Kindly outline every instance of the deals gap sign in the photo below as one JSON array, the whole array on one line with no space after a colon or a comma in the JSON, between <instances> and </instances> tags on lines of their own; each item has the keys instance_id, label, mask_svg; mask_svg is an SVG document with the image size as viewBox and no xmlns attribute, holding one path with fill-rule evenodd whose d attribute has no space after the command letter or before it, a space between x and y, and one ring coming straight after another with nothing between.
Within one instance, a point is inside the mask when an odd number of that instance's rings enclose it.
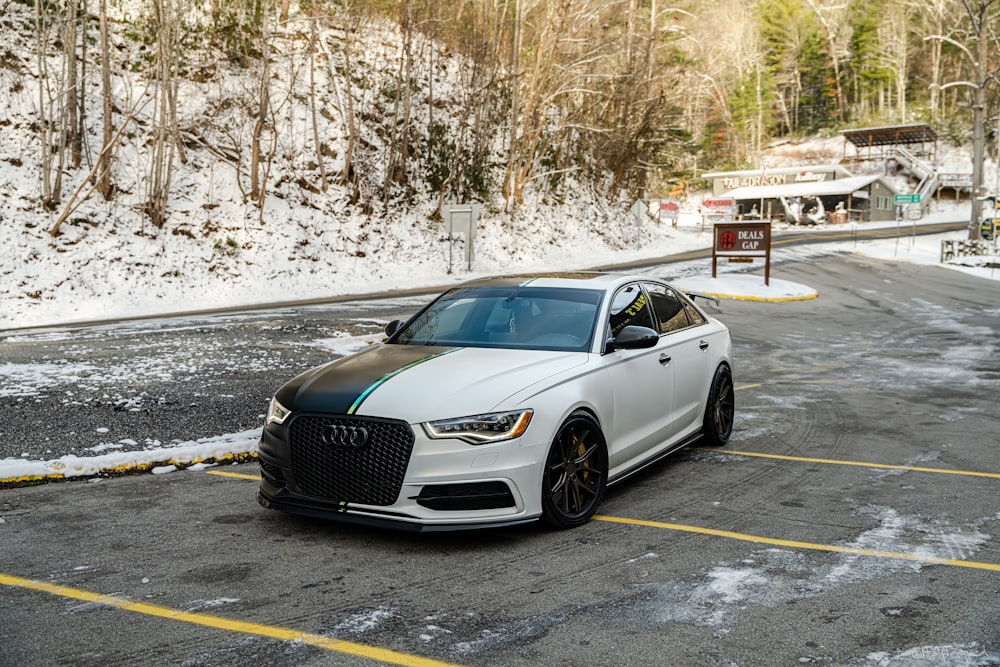
<instances>
[{"instance_id":1,"label":"deals gap sign","mask_svg":"<svg viewBox=\"0 0 1000 667\"><path fill-rule=\"evenodd\" d=\"M771 245L771 222L765 222L755 223L737 222L735 223L715 223L714 228L714 235L712 273L713 278L717 277L717 266L719 258L726 258L731 263L749 263L761 257L765 260L765 285L769 286Z\"/></svg>"}]
</instances>

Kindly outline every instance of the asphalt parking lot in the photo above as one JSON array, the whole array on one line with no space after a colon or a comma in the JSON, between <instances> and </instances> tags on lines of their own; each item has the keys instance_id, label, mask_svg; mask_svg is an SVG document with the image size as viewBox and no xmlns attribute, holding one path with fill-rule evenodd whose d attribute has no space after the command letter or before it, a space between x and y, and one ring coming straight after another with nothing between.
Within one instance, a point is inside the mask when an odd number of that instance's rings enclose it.
<instances>
[{"instance_id":1,"label":"asphalt parking lot","mask_svg":"<svg viewBox=\"0 0 1000 667\"><path fill-rule=\"evenodd\" d=\"M0 489L0 665L697 665L749 667L759 665L1000 665L1000 456L1000 362L996 345L1000 308L998 284L941 269L889 263L848 255L780 266L779 277L817 288L816 300L786 303L723 302L717 313L733 330L736 351L737 431L724 451L691 449L610 491L597 520L572 531L552 532L535 525L468 533L413 535L298 518L264 510L255 503L255 463ZM240 342L244 325L257 345L236 345L255 370L240 372L234 355L194 378L155 372L125 388L74 389L53 385L34 398L3 396L4 437L18 454L32 444L31 427L51 442L72 432L83 450L102 426L121 439L142 442L133 419L151 429L176 416L163 441L213 435L249 427L271 387L323 351L290 344L292 335L315 336L337 316L320 311L302 319L282 313L239 324L227 321L219 338ZM212 327L199 325L186 333L189 352L211 348ZM352 318L360 331L408 304L400 303ZM51 359L82 341L36 341ZM145 392L139 412L114 410L115 394L125 400ZM112 331L92 339L110 357L117 344ZM164 340L146 331L146 345L171 350ZM8 353L31 357L30 342L19 342Z\"/></svg>"}]
</instances>

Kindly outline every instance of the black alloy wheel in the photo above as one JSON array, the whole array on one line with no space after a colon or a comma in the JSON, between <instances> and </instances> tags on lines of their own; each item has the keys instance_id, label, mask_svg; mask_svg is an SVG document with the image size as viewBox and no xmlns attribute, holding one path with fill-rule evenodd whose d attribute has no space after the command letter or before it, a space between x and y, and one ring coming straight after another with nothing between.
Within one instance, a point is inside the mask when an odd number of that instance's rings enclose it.
<instances>
[{"instance_id":1,"label":"black alloy wheel","mask_svg":"<svg viewBox=\"0 0 1000 667\"><path fill-rule=\"evenodd\" d=\"M544 469L542 492L543 520L553 527L564 529L579 526L590 520L600 504L606 489L608 469L608 456L606 442L599 426L591 415L581 410L573 413L561 427L549 450Z\"/></svg>"},{"instance_id":2,"label":"black alloy wheel","mask_svg":"<svg viewBox=\"0 0 1000 667\"><path fill-rule=\"evenodd\" d=\"M723 364L716 370L709 393L703 427L704 444L711 447L720 447L725 445L730 438L733 430L735 411L735 395L731 371L727 365Z\"/></svg>"}]
</instances>

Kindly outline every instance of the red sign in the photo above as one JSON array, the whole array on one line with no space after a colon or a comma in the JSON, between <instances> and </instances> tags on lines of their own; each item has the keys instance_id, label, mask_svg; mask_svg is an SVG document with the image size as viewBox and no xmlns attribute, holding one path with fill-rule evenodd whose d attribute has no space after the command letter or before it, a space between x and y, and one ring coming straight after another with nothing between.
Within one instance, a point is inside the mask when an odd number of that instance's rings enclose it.
<instances>
[{"instance_id":1,"label":"red sign","mask_svg":"<svg viewBox=\"0 0 1000 667\"><path fill-rule=\"evenodd\" d=\"M715 254L719 256L764 257L768 254L770 246L770 223L735 223L723 225L715 224L716 236Z\"/></svg>"},{"instance_id":2,"label":"red sign","mask_svg":"<svg viewBox=\"0 0 1000 667\"><path fill-rule=\"evenodd\" d=\"M679 214L679 203L675 200L662 200L660 203L660 220L676 220Z\"/></svg>"},{"instance_id":3,"label":"red sign","mask_svg":"<svg viewBox=\"0 0 1000 667\"><path fill-rule=\"evenodd\" d=\"M734 199L705 199L702 205L706 208L728 208L735 207L736 203Z\"/></svg>"},{"instance_id":4,"label":"red sign","mask_svg":"<svg viewBox=\"0 0 1000 667\"><path fill-rule=\"evenodd\" d=\"M716 278L717 268L717 261L719 257L725 257L732 261L751 261L755 258L765 258L765 284L769 286L771 235L771 226L770 222L758 223L741 223L714 224L715 242L713 246L713 268L712 277Z\"/></svg>"}]
</instances>

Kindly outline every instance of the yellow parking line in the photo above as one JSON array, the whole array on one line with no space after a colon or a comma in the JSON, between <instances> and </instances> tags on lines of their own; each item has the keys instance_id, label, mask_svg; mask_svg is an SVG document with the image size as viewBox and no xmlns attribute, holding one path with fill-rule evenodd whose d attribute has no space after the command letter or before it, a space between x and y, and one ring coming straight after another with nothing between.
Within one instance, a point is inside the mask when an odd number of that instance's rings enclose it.
<instances>
[{"instance_id":1,"label":"yellow parking line","mask_svg":"<svg viewBox=\"0 0 1000 667\"><path fill-rule=\"evenodd\" d=\"M257 481L260 481L260 476L241 473L237 473L214 470L206 470L205 472L212 475Z\"/></svg>"},{"instance_id":2,"label":"yellow parking line","mask_svg":"<svg viewBox=\"0 0 1000 667\"><path fill-rule=\"evenodd\" d=\"M982 472L922 467L841 460L792 456L722 449L704 448L692 448L693 450L700 451L712 452L742 456L802 462L863 467L881 469L958 475L1000 479L1000 473Z\"/></svg>"},{"instance_id":3,"label":"yellow parking line","mask_svg":"<svg viewBox=\"0 0 1000 667\"><path fill-rule=\"evenodd\" d=\"M455 667L451 664L385 649L363 645L290 629L255 623L246 622L198 613L186 612L158 605L136 602L115 596L99 594L79 589L4 574L0 572L0 585L4 585L48 593L56 596L101 604L137 613L213 628L291 642L298 642L326 650L391 664L409 667Z\"/></svg>"},{"instance_id":4,"label":"yellow parking line","mask_svg":"<svg viewBox=\"0 0 1000 667\"><path fill-rule=\"evenodd\" d=\"M950 559L914 554L866 549L846 546L830 545L771 538L720 530L687 525L605 516L593 516L594 520L687 532L789 548L814 550L919 562L1000 572L1000 564Z\"/></svg>"}]
</instances>

